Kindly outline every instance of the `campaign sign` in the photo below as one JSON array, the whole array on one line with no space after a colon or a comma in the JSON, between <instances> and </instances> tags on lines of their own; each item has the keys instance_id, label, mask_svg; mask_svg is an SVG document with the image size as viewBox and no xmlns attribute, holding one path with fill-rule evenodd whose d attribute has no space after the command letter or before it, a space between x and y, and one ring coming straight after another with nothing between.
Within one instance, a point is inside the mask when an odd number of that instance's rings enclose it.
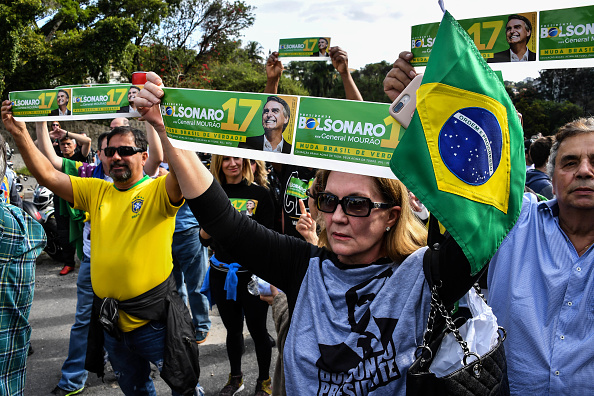
<instances>
[{"instance_id":1,"label":"campaign sign","mask_svg":"<svg viewBox=\"0 0 594 396\"><path fill-rule=\"evenodd\" d=\"M284 147L290 147L293 137L293 129L298 97L292 96L246 93L172 88L163 88L165 96L161 105L161 111L168 135L174 139L187 142L230 147L238 147L259 150L265 150L263 137L267 129L270 136L274 134L277 139L270 138L271 150L276 148L282 138ZM246 144L252 145L247 148Z\"/></svg>"},{"instance_id":2,"label":"campaign sign","mask_svg":"<svg viewBox=\"0 0 594 396\"><path fill-rule=\"evenodd\" d=\"M71 104L70 99L71 93L71 89L52 89L48 90L18 91L9 93L9 99L12 104L12 109L13 115L18 119L23 118L32 119L30 118L59 119L54 117L71 115ZM71 117L67 117L63 119L68 119Z\"/></svg>"},{"instance_id":3,"label":"campaign sign","mask_svg":"<svg viewBox=\"0 0 594 396\"><path fill-rule=\"evenodd\" d=\"M330 37L313 37L309 38L301 38L279 39L279 57L305 57L310 58L307 60L325 60L329 59Z\"/></svg>"},{"instance_id":4,"label":"campaign sign","mask_svg":"<svg viewBox=\"0 0 594 396\"><path fill-rule=\"evenodd\" d=\"M504 15L458 20L459 23L471 37L482 56L489 63L521 61L536 61L537 12L515 14L521 19L510 19L513 15ZM414 57L411 63L416 66L426 66L439 28L439 23L430 23L411 27L411 51ZM523 58L514 59L510 53L511 46L515 48L518 41L518 47L522 48L521 54Z\"/></svg>"},{"instance_id":5,"label":"campaign sign","mask_svg":"<svg viewBox=\"0 0 594 396\"><path fill-rule=\"evenodd\" d=\"M582 7L554 10L540 12L539 56L539 60L562 60L569 59L590 58L594 57L594 6L591 5Z\"/></svg>"},{"instance_id":6,"label":"campaign sign","mask_svg":"<svg viewBox=\"0 0 594 396\"><path fill-rule=\"evenodd\" d=\"M174 88L163 88L165 95L162 101L161 110L167 134L175 147L184 149L316 168L358 173L373 176L395 178L388 164L393 152L404 132L399 123L389 116L387 104L319 98Z\"/></svg>"},{"instance_id":7,"label":"campaign sign","mask_svg":"<svg viewBox=\"0 0 594 396\"><path fill-rule=\"evenodd\" d=\"M375 166L388 167L393 152L405 131L397 121L388 114L389 105L376 103L302 97L298 115L294 153L298 156L306 156L310 158L327 159Z\"/></svg>"},{"instance_id":8,"label":"campaign sign","mask_svg":"<svg viewBox=\"0 0 594 396\"><path fill-rule=\"evenodd\" d=\"M64 121L98 119L121 117L139 117L140 115L133 105L133 101L142 87L125 84L106 84L89 87L71 86L46 90L24 91L14 91L9 93L9 98L12 103L12 113L18 121L40 121L57 120Z\"/></svg>"},{"instance_id":9,"label":"campaign sign","mask_svg":"<svg viewBox=\"0 0 594 396\"><path fill-rule=\"evenodd\" d=\"M411 51L413 54L413 58L410 63L417 66L424 66L427 64L439 26L439 23L427 23L429 24L416 25L411 27Z\"/></svg>"},{"instance_id":10,"label":"campaign sign","mask_svg":"<svg viewBox=\"0 0 594 396\"><path fill-rule=\"evenodd\" d=\"M133 100L140 91L140 87L124 84L126 85L106 85L94 86L86 88L75 88L73 100L73 114L77 115L82 114L108 114L112 115L115 113L135 113L136 117L141 116L133 106Z\"/></svg>"}]
</instances>

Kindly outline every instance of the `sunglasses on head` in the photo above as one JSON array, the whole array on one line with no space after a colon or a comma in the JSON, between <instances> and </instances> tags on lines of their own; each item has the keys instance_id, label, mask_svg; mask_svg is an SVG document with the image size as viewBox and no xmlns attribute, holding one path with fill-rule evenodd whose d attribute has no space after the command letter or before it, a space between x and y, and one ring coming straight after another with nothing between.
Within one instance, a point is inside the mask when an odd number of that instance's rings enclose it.
<instances>
[{"instance_id":1,"label":"sunglasses on head","mask_svg":"<svg viewBox=\"0 0 594 396\"><path fill-rule=\"evenodd\" d=\"M121 146L117 147L107 147L104 149L104 153L106 157L111 157L117 152L120 157L129 156L133 155L139 152L143 152L146 151L142 149L137 147L127 146Z\"/></svg>"},{"instance_id":2,"label":"sunglasses on head","mask_svg":"<svg viewBox=\"0 0 594 396\"><path fill-rule=\"evenodd\" d=\"M372 202L370 198L357 196L346 196L340 199L334 194L324 192L317 195L317 207L319 211L327 213L333 213L340 204L344 213L347 215L355 217L368 217L374 208L385 209L393 207L397 205L396 203L382 203Z\"/></svg>"}]
</instances>

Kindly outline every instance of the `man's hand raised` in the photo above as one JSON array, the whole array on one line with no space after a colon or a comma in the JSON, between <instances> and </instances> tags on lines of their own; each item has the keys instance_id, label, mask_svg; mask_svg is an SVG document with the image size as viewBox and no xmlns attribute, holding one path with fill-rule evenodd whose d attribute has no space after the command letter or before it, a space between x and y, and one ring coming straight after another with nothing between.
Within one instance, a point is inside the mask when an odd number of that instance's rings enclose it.
<instances>
[{"instance_id":1,"label":"man's hand raised","mask_svg":"<svg viewBox=\"0 0 594 396\"><path fill-rule=\"evenodd\" d=\"M410 63L413 57L412 53L408 51L404 51L399 54L399 58L394 62L393 67L388 73L384 81L384 91L393 102L398 96L414 78L417 74L414 69L414 68Z\"/></svg>"},{"instance_id":2,"label":"man's hand raised","mask_svg":"<svg viewBox=\"0 0 594 396\"><path fill-rule=\"evenodd\" d=\"M330 48L329 52L332 63L334 67L341 75L349 73L348 66L348 54L341 47L335 46Z\"/></svg>"},{"instance_id":3,"label":"man's hand raised","mask_svg":"<svg viewBox=\"0 0 594 396\"><path fill-rule=\"evenodd\" d=\"M278 80L281 76L284 69L282 63L279 59L279 53L275 51L271 53L267 60L266 65L266 73L268 79Z\"/></svg>"},{"instance_id":4,"label":"man's hand raised","mask_svg":"<svg viewBox=\"0 0 594 396\"><path fill-rule=\"evenodd\" d=\"M25 123L20 121L16 121L13 116L11 108L13 107L10 100L6 100L2 102L1 112L2 120L7 130L13 135L26 129Z\"/></svg>"},{"instance_id":5,"label":"man's hand raised","mask_svg":"<svg viewBox=\"0 0 594 396\"><path fill-rule=\"evenodd\" d=\"M163 85L162 80L155 72L151 72L147 73L147 81L143 88L135 99L135 104L143 119L147 121L159 132L165 129L160 111L159 105L164 94L163 90L161 88Z\"/></svg>"}]
</instances>

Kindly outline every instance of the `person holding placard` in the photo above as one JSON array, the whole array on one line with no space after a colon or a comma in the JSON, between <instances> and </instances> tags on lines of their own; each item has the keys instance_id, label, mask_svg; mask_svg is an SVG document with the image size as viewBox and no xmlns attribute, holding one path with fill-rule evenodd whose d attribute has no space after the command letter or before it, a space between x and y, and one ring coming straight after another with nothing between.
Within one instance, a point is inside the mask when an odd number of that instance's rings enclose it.
<instances>
[{"instance_id":1,"label":"person holding placard","mask_svg":"<svg viewBox=\"0 0 594 396\"><path fill-rule=\"evenodd\" d=\"M270 383L269 372L271 360L271 345L266 325L268 304L248 291L248 284L252 278L252 273L241 266L243 261L237 259L237 249L219 244L217 239L211 238L203 228L200 232L201 241L204 246L210 246L214 252L208 272L208 286L202 289L207 289L212 299L212 303L216 304L227 333L226 345L230 366L229 379L218 395L222 396L230 396L244 389L241 361L244 347L243 333L244 319L255 345L258 367L258 374L255 396L264 396L270 393ZM273 228L273 204L266 189L253 183L253 176L249 160L236 157L213 155L211 162L211 171L214 177L221 185L227 196L221 199L229 202L247 218L268 228Z\"/></svg>"},{"instance_id":2,"label":"person holding placard","mask_svg":"<svg viewBox=\"0 0 594 396\"><path fill-rule=\"evenodd\" d=\"M406 391L405 372L413 362L418 340L422 338L430 308L431 294L424 275L422 262L425 250L427 232L414 216L410 207L407 190L400 181L327 170L320 175L320 189L316 201L324 222L321 237L322 249L303 240L279 234L249 219L233 208L221 186L201 163L186 152L174 149L168 139L158 106L163 95L161 78L150 72L147 76L148 82L136 100L141 113L156 129L190 207L204 229L220 247L232 253L233 259L285 292L292 318L284 352L287 395L329 394L330 390L375 395L404 395ZM463 295L474 280L467 279L471 268L456 244L449 244L439 253L459 258L448 263L444 276L454 276L457 282L444 282L440 294L448 307Z\"/></svg>"}]
</instances>

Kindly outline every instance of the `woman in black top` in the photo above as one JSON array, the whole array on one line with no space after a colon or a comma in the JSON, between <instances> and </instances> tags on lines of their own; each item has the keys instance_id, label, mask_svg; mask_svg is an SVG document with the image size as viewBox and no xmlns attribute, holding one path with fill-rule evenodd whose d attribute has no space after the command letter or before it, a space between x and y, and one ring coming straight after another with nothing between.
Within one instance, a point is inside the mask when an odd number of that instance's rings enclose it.
<instances>
[{"instance_id":1,"label":"woman in black top","mask_svg":"<svg viewBox=\"0 0 594 396\"><path fill-rule=\"evenodd\" d=\"M144 117L152 122L160 136L190 208L201 224L218 243L237 254L244 265L285 292L292 318L284 354L287 395L319 394L406 395L406 373L415 358L415 352L423 336L429 312L431 294L423 273L423 259L426 252L426 231L412 213L406 188L399 181L332 171L322 172L319 176L320 189L316 198L317 207L322 213L321 248L302 240L273 232L241 215L225 201L223 191L194 156L174 150L167 138L158 107L142 111ZM440 279L444 281L439 293L447 308L460 298L472 283L464 283L470 272L469 265L455 244L446 245L438 251ZM146 78L150 81L141 94L144 98L143 105L159 104L164 92L158 87L162 81L150 72ZM453 252L459 260L440 260L450 257Z\"/></svg>"},{"instance_id":2,"label":"woman in black top","mask_svg":"<svg viewBox=\"0 0 594 396\"><path fill-rule=\"evenodd\" d=\"M268 304L248 292L247 286L253 274L241 267L234 257L234 252L220 247L215 240L209 239L205 232L201 232L203 243L211 246L214 253L209 272L210 289L211 295L218 308L222 320L227 330L226 345L231 368L229 381L218 395L232 395L244 387L241 369L241 358L243 350L243 320L244 314L248 329L254 341L259 369L255 395L268 395L264 392L270 388L269 370L271 361L271 345L266 326ZM233 207L246 216L268 228L273 226L273 204L266 189L253 183L253 176L249 160L233 157L213 155L211 162L211 172L220 183ZM235 287L228 284L237 279Z\"/></svg>"}]
</instances>

